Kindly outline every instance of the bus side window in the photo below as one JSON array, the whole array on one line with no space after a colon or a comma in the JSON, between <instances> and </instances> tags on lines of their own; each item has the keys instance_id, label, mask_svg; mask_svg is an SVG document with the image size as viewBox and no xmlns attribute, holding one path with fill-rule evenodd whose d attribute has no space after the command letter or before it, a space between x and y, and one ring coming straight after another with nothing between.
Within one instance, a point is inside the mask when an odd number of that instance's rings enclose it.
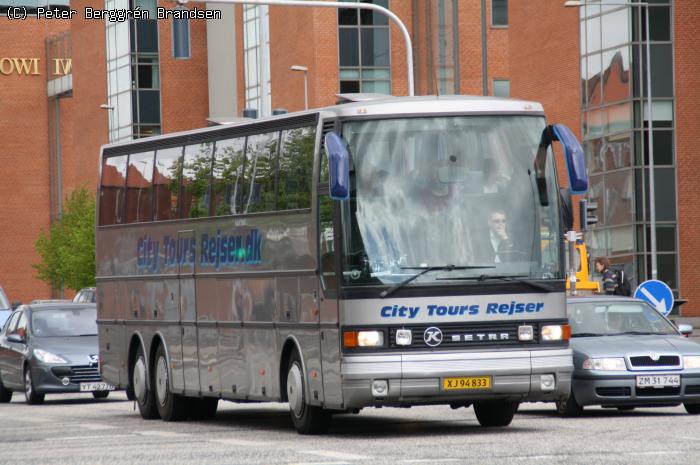
<instances>
[{"instance_id":1,"label":"bus side window","mask_svg":"<svg viewBox=\"0 0 700 465\"><path fill-rule=\"evenodd\" d=\"M337 285L337 280L335 270L334 230L333 223L333 202L328 192L323 193L319 193L319 247L321 274L324 287L327 289L335 289Z\"/></svg>"},{"instance_id":2,"label":"bus side window","mask_svg":"<svg viewBox=\"0 0 700 465\"><path fill-rule=\"evenodd\" d=\"M242 173L245 163L245 137L222 140L216 142L212 173L211 190L212 202L212 215L217 216L222 216L240 213L244 189Z\"/></svg>"},{"instance_id":3,"label":"bus side window","mask_svg":"<svg viewBox=\"0 0 700 465\"><path fill-rule=\"evenodd\" d=\"M123 212L125 200L125 189L127 162L127 155L107 158L103 160L101 185L100 192L100 212L99 225L110 225L123 223Z\"/></svg>"},{"instance_id":4,"label":"bus side window","mask_svg":"<svg viewBox=\"0 0 700 465\"><path fill-rule=\"evenodd\" d=\"M209 183L211 174L213 143L209 142L202 142L204 143L186 146L184 150L182 180L181 205L180 218L193 218L209 216Z\"/></svg>"},{"instance_id":5,"label":"bus side window","mask_svg":"<svg viewBox=\"0 0 700 465\"><path fill-rule=\"evenodd\" d=\"M279 132L249 136L246 146L246 164L244 172L245 181L249 184L246 206L243 213L262 212L274 211L276 202L275 195L275 182L279 140Z\"/></svg>"},{"instance_id":6,"label":"bus side window","mask_svg":"<svg viewBox=\"0 0 700 465\"><path fill-rule=\"evenodd\" d=\"M306 127L283 131L282 142L278 166L277 210L311 208L311 201L312 171L315 140L315 127Z\"/></svg>"},{"instance_id":7,"label":"bus side window","mask_svg":"<svg viewBox=\"0 0 700 465\"><path fill-rule=\"evenodd\" d=\"M174 147L157 151L156 156L155 168L153 181L155 194L155 220L163 220L175 219L178 217L177 212L180 187L180 179L182 175L182 147Z\"/></svg>"},{"instance_id":8,"label":"bus side window","mask_svg":"<svg viewBox=\"0 0 700 465\"><path fill-rule=\"evenodd\" d=\"M144 153L130 154L127 173L126 204L126 223L137 222L152 221L152 185L154 152L150 151Z\"/></svg>"}]
</instances>

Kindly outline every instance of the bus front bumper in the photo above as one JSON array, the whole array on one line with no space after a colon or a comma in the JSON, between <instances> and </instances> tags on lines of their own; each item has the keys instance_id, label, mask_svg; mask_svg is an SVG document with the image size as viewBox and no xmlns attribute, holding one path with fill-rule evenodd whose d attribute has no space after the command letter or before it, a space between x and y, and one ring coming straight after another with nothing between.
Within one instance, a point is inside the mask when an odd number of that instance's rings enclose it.
<instances>
[{"instance_id":1,"label":"bus front bumper","mask_svg":"<svg viewBox=\"0 0 700 465\"><path fill-rule=\"evenodd\" d=\"M383 355L353 355L343 357L341 368L344 406L348 409L383 405L464 404L479 400L496 399L515 401L553 401L566 399L570 394L573 366L571 349L558 349L545 350L430 353ZM445 378L490 377L490 389L444 389ZM381 389L386 384L386 390Z\"/></svg>"}]
</instances>

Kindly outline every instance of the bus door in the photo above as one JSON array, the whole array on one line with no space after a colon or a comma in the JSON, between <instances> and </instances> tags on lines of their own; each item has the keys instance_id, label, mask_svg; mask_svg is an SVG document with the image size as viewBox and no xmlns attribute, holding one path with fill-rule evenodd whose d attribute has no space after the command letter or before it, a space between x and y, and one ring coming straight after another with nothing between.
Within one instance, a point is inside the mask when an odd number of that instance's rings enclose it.
<instances>
[{"instance_id":1,"label":"bus door","mask_svg":"<svg viewBox=\"0 0 700 465\"><path fill-rule=\"evenodd\" d=\"M319 194L319 264L321 279L319 297L321 352L324 400L326 406L333 407L340 407L343 401L342 397L340 365L339 306L338 295L338 277L339 263L336 251L340 251L337 230L334 226L334 216L338 215L333 202L330 197L328 189L320 189Z\"/></svg>"},{"instance_id":2,"label":"bus door","mask_svg":"<svg viewBox=\"0 0 700 465\"><path fill-rule=\"evenodd\" d=\"M190 256L190 246L196 238L193 230L178 231L178 243L182 254L178 262L178 272L180 312L181 344L182 361L184 382L184 390L186 395L200 395L200 390L198 345L197 328L196 324L197 318L196 306L195 265L194 254Z\"/></svg>"}]
</instances>

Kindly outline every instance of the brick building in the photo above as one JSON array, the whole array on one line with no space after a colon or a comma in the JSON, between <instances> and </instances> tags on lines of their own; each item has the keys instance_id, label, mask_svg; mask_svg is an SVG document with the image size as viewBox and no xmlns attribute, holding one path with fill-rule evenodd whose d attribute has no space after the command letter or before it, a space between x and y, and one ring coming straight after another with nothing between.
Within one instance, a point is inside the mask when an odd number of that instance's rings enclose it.
<instances>
[{"instance_id":1,"label":"brick building","mask_svg":"<svg viewBox=\"0 0 700 465\"><path fill-rule=\"evenodd\" d=\"M244 108L254 108L261 117L281 108L291 111L304 109L305 78L309 108L333 104L339 92L378 92L407 95L406 47L398 29L381 15L348 9L237 5L207 6L219 13L220 19L190 21L192 59L182 61L171 58L171 21L155 19L157 6L171 8L173 4L151 0L77 0L61 7L78 11L72 21L36 19L4 23L0 31L0 58L38 58L39 74L8 72L10 60L0 61L0 110L14 117L0 119L0 132L7 142L0 154L0 171L6 179L23 180L0 185L5 229L0 248L13 251L0 264L0 283L13 301L49 296L52 290L35 279L31 264L38 260L33 244L40 230L46 230L58 213L60 197L79 185L94 186L100 144L205 126L240 117ZM646 44L639 7L590 5L582 8L564 8L562 0L374 0L392 10L405 23L413 42L416 94L489 94L542 101L549 120L567 124L584 140L591 177L590 199L598 202L598 223L586 236L594 256L605 255L625 266L638 281L651 277L648 183L648 147L642 57ZM699 4L693 0L657 0L650 8L658 275L690 303L682 313L700 316L696 282L700 252L692 226L697 223L698 177L693 168L694 134L700 127ZM84 7L118 9L132 5L151 12L151 18L114 23L84 18ZM56 75L56 60L72 59L72 72ZM0 5L12 6L14 0L0 0Z\"/></svg>"}]
</instances>

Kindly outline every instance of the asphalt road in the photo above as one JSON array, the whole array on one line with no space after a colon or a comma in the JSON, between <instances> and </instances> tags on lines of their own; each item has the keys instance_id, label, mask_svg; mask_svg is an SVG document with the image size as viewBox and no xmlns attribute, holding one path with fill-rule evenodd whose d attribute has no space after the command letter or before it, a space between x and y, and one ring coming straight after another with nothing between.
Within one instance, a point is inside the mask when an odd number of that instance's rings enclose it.
<instances>
[{"instance_id":1,"label":"asphalt road","mask_svg":"<svg viewBox=\"0 0 700 465\"><path fill-rule=\"evenodd\" d=\"M629 413L590 407L580 419L560 419L549 404L523 404L510 427L498 429L486 429L479 426L471 409L452 410L446 406L403 409L365 409L358 415L335 416L331 432L325 436L299 436L293 428L284 404L237 404L221 401L216 419L204 422L167 423L160 420L144 421L122 393L113 393L108 400L94 401L90 395L48 395L43 406L28 406L17 392L11 404L0 404L0 465L49 464L147 464L151 465L278 464L282 465L425 464L505 463L510 464L633 464L700 463L700 417L688 415L682 407L636 410Z\"/></svg>"}]
</instances>

